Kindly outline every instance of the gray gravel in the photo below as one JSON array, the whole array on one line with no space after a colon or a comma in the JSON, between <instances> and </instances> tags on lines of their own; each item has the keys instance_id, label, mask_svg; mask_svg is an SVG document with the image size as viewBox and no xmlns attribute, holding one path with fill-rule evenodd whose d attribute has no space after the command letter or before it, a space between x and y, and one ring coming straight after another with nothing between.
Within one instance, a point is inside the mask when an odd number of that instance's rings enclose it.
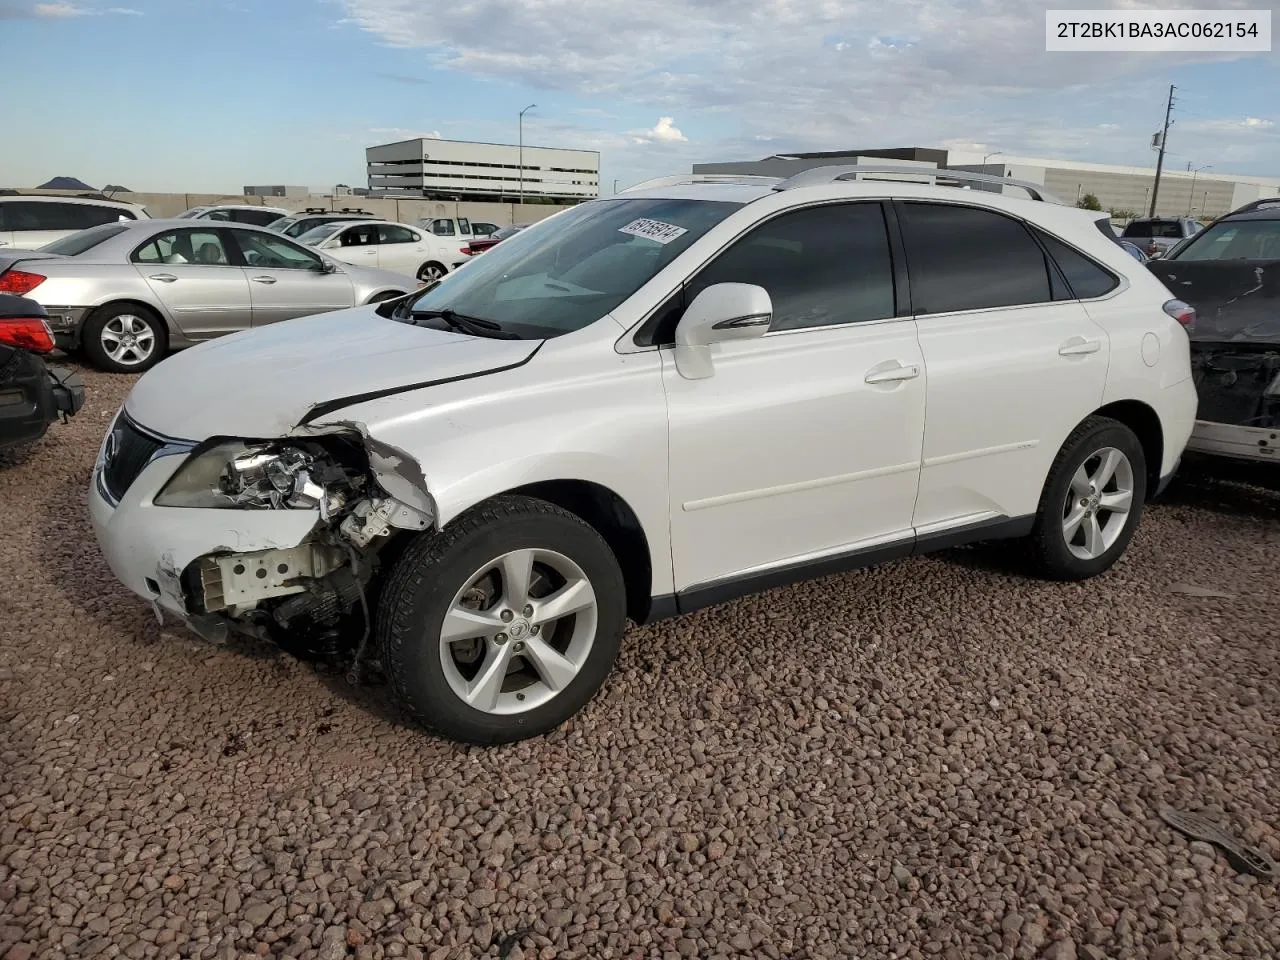
<instances>
[{"instance_id":1,"label":"gray gravel","mask_svg":"<svg viewBox=\"0 0 1280 960\"><path fill-rule=\"evenodd\" d=\"M0 957L382 958L885 957L1140 958L1265 957L1280 951L1275 885L1236 875L1212 848L1188 842L1157 819L1158 805L1218 812L1253 842L1280 858L1279 751L1274 721L1280 672L1280 494L1203 479L1185 482L1147 516L1127 559L1107 577L1081 586L1025 581L992 550L956 552L790 588L628 634L618 671L582 716L546 739L498 749L458 748L401 723L379 688L358 689L263 647L210 648L174 626L160 631L149 609L113 582L87 529L84 490L99 437L131 381L89 373L87 409L0 477Z\"/></svg>"}]
</instances>

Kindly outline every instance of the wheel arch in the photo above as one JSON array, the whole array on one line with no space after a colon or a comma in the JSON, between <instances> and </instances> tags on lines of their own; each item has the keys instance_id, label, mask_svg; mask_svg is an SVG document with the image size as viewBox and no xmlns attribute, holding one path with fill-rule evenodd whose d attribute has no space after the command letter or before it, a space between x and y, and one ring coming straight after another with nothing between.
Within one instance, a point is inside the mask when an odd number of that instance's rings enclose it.
<instances>
[{"instance_id":1,"label":"wheel arch","mask_svg":"<svg viewBox=\"0 0 1280 960\"><path fill-rule=\"evenodd\" d=\"M504 492L538 498L554 504L578 517L598 532L611 549L622 571L627 593L626 601L627 615L638 624L646 622L650 614L653 576L651 551L646 533L634 509L617 493L604 485L591 481L570 479L533 482Z\"/></svg>"},{"instance_id":2,"label":"wheel arch","mask_svg":"<svg viewBox=\"0 0 1280 960\"><path fill-rule=\"evenodd\" d=\"M1098 409L1091 415L1111 418L1123 424L1133 431L1141 444L1146 462L1148 500L1159 487L1164 453L1164 430L1158 414L1150 405L1138 400L1128 399L1113 402Z\"/></svg>"},{"instance_id":3,"label":"wheel arch","mask_svg":"<svg viewBox=\"0 0 1280 960\"><path fill-rule=\"evenodd\" d=\"M142 310L153 316L160 322L167 343L184 339L184 334L165 310L156 304L135 297L120 296L108 299L89 308L85 312L79 328L76 332L78 342L82 337L83 329L91 320L104 311L119 307L128 307Z\"/></svg>"}]
</instances>

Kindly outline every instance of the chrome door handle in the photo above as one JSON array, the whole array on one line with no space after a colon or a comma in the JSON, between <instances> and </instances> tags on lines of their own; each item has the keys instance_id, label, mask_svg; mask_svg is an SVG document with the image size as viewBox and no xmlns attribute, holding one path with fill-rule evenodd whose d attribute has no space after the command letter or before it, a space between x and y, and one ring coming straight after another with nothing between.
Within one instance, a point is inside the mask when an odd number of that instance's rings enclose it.
<instances>
[{"instance_id":1,"label":"chrome door handle","mask_svg":"<svg viewBox=\"0 0 1280 960\"><path fill-rule=\"evenodd\" d=\"M157 274L155 275L150 275L149 279L161 282L168 283L176 282L178 278L176 276L169 274Z\"/></svg>"},{"instance_id":2,"label":"chrome door handle","mask_svg":"<svg viewBox=\"0 0 1280 960\"><path fill-rule=\"evenodd\" d=\"M1077 336L1068 340L1059 347L1058 353L1062 356L1075 356L1091 354L1097 352L1101 349L1101 341L1096 339L1090 340Z\"/></svg>"},{"instance_id":3,"label":"chrome door handle","mask_svg":"<svg viewBox=\"0 0 1280 960\"><path fill-rule=\"evenodd\" d=\"M878 371L874 369L865 376L864 382L868 384L875 384L913 379L919 376L921 371L918 364L904 365L899 364L896 368Z\"/></svg>"},{"instance_id":4,"label":"chrome door handle","mask_svg":"<svg viewBox=\"0 0 1280 960\"><path fill-rule=\"evenodd\" d=\"M266 284L273 284L277 282L276 278L268 276L251 277L251 280L255 282Z\"/></svg>"}]
</instances>

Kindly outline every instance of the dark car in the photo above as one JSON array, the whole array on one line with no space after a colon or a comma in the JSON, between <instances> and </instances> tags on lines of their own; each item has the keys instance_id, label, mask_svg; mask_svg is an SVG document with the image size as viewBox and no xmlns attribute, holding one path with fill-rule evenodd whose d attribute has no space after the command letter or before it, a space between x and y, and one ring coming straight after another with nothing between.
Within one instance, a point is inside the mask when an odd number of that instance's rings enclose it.
<instances>
[{"instance_id":1,"label":"dark car","mask_svg":"<svg viewBox=\"0 0 1280 960\"><path fill-rule=\"evenodd\" d=\"M54 350L54 342L44 307L28 298L0 294L0 451L39 440L56 419L76 414L83 404L84 392L80 377L68 369L46 364L41 356Z\"/></svg>"},{"instance_id":2,"label":"dark car","mask_svg":"<svg viewBox=\"0 0 1280 960\"><path fill-rule=\"evenodd\" d=\"M1149 258L1166 254L1178 243L1200 232L1202 225L1199 221L1184 217L1154 217L1136 219L1125 225L1120 238L1138 243Z\"/></svg>"},{"instance_id":3,"label":"dark car","mask_svg":"<svg viewBox=\"0 0 1280 960\"><path fill-rule=\"evenodd\" d=\"M473 238L468 245L468 251L472 256L489 249L505 239L526 228L528 224L519 224L501 228L490 234L482 237L478 236Z\"/></svg>"},{"instance_id":4,"label":"dark car","mask_svg":"<svg viewBox=\"0 0 1280 960\"><path fill-rule=\"evenodd\" d=\"M1167 257L1150 261L1147 266L1177 297L1195 307L1198 317L1192 335L1192 364L1200 399L1196 426L1187 449L1191 452L1280 464L1280 198L1252 202L1220 218L1172 250Z\"/></svg>"}]
</instances>

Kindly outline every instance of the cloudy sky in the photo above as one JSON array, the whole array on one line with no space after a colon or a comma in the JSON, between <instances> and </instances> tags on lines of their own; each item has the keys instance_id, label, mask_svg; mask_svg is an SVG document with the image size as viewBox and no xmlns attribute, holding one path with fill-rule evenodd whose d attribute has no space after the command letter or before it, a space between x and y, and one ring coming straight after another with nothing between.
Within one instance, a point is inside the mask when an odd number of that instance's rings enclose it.
<instances>
[{"instance_id":1,"label":"cloudy sky","mask_svg":"<svg viewBox=\"0 0 1280 960\"><path fill-rule=\"evenodd\" d=\"M525 118L526 143L600 150L603 191L650 176L687 172L692 161L748 159L799 150L921 145L1150 166L1149 136L1160 126L1168 83L1179 87L1168 162L1174 168L1212 164L1216 171L1280 175L1280 55L1045 53L1044 11L1069 5L1018 0L896 0L892 4L845 0L203 0L0 0L0 29L5 37L9 144L0 154L0 185L31 186L58 174L145 190L236 191L245 183L364 184L364 146L418 135L515 142L519 109L536 102ZM1257 0L1232 4L1090 0L1087 7L1267 9Z\"/></svg>"}]
</instances>

